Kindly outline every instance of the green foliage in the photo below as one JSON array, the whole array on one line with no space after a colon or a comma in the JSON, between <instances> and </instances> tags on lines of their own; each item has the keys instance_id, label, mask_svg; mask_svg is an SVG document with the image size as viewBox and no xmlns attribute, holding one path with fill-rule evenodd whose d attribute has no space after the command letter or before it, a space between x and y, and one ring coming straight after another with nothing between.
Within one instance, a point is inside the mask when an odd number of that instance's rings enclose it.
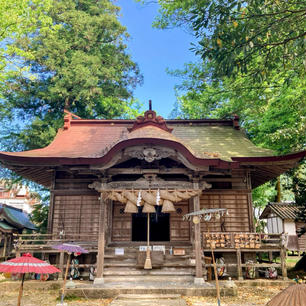
<instances>
[{"instance_id":1,"label":"green foliage","mask_svg":"<svg viewBox=\"0 0 306 306\"><path fill-rule=\"evenodd\" d=\"M37 28L38 24L44 32L54 31L58 28L52 24L52 19L44 13L49 9L52 2L52 0L0 0L0 41L2 41L0 48L0 82L2 82L12 70L19 73L25 70L21 70L15 59L19 56L25 56L28 58L33 58L33 53L29 50L23 49L16 46L13 42L17 39L21 39L30 35Z\"/></svg>"},{"instance_id":2,"label":"green foliage","mask_svg":"<svg viewBox=\"0 0 306 306\"><path fill-rule=\"evenodd\" d=\"M249 0L232 0L228 1L216 0L159 0L160 10L154 24L158 28L183 27L193 33L197 40L191 49L200 57L198 62L185 65L184 69L170 72L174 76L182 78L181 84L176 86L177 104L173 113L183 118L228 118L238 113L240 121L248 136L256 145L272 149L278 154L284 154L305 149L306 143L306 31L305 25L306 7L305 1ZM296 203L306 203L305 190L305 168L302 164L298 169L281 178L283 189L282 200L292 199L292 192L294 192ZM254 199L255 211L259 212L268 201L274 201L275 187L273 181L254 190Z\"/></svg>"},{"instance_id":3,"label":"green foliage","mask_svg":"<svg viewBox=\"0 0 306 306\"><path fill-rule=\"evenodd\" d=\"M49 206L42 204L36 204L31 214L31 221L37 226L39 234L40 233L47 233L48 218Z\"/></svg>"},{"instance_id":4,"label":"green foliage","mask_svg":"<svg viewBox=\"0 0 306 306\"><path fill-rule=\"evenodd\" d=\"M194 48L195 52L205 61L209 59L213 64L214 77L221 77L234 75L238 73L247 74L258 80L269 80L270 72L274 70L281 74L285 71L298 72L301 77L305 77L306 57L306 40L305 17L306 3L301 1L257 0L252 1L246 0L232 0L228 1L218 0L175 0L171 1L165 0L159 0L160 8L160 13L154 25L161 28L172 26L184 26L191 30L198 39L198 43ZM255 59L258 65L253 65Z\"/></svg>"},{"instance_id":5,"label":"green foliage","mask_svg":"<svg viewBox=\"0 0 306 306\"><path fill-rule=\"evenodd\" d=\"M46 8L44 12L56 30L47 32L40 22L31 34L16 38L12 46L24 51L30 52L30 56L26 53L20 54L19 66L23 69L28 69L28 73L16 73L12 72L2 85L2 91L4 98L1 105L3 122L8 123L9 127L4 134L4 145L13 140L14 146L30 149L44 147L52 140L57 129L63 125L63 112L64 108L84 118L101 118L128 117L137 104L132 98L132 92L135 86L142 81L137 66L126 51L126 41L128 37L126 30L118 21L119 8L115 6L108 0L54 0L50 6ZM19 126L12 126L12 122L19 120Z\"/></svg>"},{"instance_id":6,"label":"green foliage","mask_svg":"<svg viewBox=\"0 0 306 306\"><path fill-rule=\"evenodd\" d=\"M263 220L259 220L259 217L263 211L263 210L267 204L267 203L272 202L274 201L277 193L275 186L276 185L271 182L269 182L254 189L252 193L253 200L254 216L254 220L256 232L263 232L265 226L265 222Z\"/></svg>"},{"instance_id":7,"label":"green foliage","mask_svg":"<svg viewBox=\"0 0 306 306\"><path fill-rule=\"evenodd\" d=\"M275 71L274 78L269 82L254 82L253 78L244 76L240 74L235 77L225 78L221 81L211 81L211 63L200 63L185 65L185 69L171 72L174 76L183 78L182 83L176 88L181 116L188 118L201 118L205 117L222 118L228 118L237 113L240 117L241 124L253 142L260 146L273 149L277 152L282 154L300 150L304 148L306 141L306 135L304 132L306 128L306 79L301 79L297 76L291 78L290 82L283 83L283 79L280 79Z\"/></svg>"}]
</instances>

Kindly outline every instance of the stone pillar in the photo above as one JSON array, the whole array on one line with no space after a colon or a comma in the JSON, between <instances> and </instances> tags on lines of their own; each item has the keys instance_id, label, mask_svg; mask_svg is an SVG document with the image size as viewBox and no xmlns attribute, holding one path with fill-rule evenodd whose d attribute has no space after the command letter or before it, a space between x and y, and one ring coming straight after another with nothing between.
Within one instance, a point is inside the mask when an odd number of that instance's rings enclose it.
<instances>
[{"instance_id":1,"label":"stone pillar","mask_svg":"<svg viewBox=\"0 0 306 306\"><path fill-rule=\"evenodd\" d=\"M197 223L199 224L193 224L194 226L194 247L196 263L196 267L194 283L197 284L203 284L204 282L203 274L202 261L202 256L201 235L201 223ZM200 209L200 196L198 195L194 197L193 198L193 207L194 211L199 211ZM195 189L199 189L199 183L194 181L193 186Z\"/></svg>"},{"instance_id":2,"label":"stone pillar","mask_svg":"<svg viewBox=\"0 0 306 306\"><path fill-rule=\"evenodd\" d=\"M106 200L103 193L101 193L100 196L100 204L99 225L99 229L98 244L97 265L97 270L96 277L94 281L94 284L103 284L104 282L103 273L104 275L104 263L105 243L105 236L106 216Z\"/></svg>"}]
</instances>

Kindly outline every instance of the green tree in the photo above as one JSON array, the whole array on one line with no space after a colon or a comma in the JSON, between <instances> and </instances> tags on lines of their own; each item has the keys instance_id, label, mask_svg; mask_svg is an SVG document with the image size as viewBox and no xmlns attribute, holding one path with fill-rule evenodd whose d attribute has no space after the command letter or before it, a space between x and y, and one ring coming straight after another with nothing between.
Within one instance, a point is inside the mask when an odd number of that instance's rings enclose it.
<instances>
[{"instance_id":1,"label":"green tree","mask_svg":"<svg viewBox=\"0 0 306 306\"><path fill-rule=\"evenodd\" d=\"M52 19L44 13L50 7L52 0L17 0L0 0L0 42L1 40L0 49L0 81L1 83L12 70L16 73L17 71L21 72L16 58L19 56L26 56L31 59L34 55L29 50L25 50L17 47L14 43L17 39L23 38L29 35L36 30L38 23L41 29L46 32L57 30L56 26L52 25Z\"/></svg>"},{"instance_id":2,"label":"green tree","mask_svg":"<svg viewBox=\"0 0 306 306\"><path fill-rule=\"evenodd\" d=\"M260 146L270 148L281 154L302 150L305 146L306 140L305 130L306 126L306 79L301 79L298 77L292 78L289 82L283 83L283 79L279 80L276 71L271 85L269 82L255 82L251 76L247 77L240 74L235 77L226 77L221 81L211 81L211 63L203 64L199 61L198 63L185 65L185 69L171 72L174 76L184 79L176 88L178 100L178 107L180 116L188 118L201 118L205 117L220 118L228 118L237 113L240 117L241 124L253 142Z\"/></svg>"},{"instance_id":3,"label":"green tree","mask_svg":"<svg viewBox=\"0 0 306 306\"><path fill-rule=\"evenodd\" d=\"M253 0L231 0L227 1L219 0L159 0L160 8L160 13L154 25L161 28L172 26L181 26L186 27L194 33L198 40L194 48L196 52L204 61L208 60L214 63L213 68L214 77L230 76L239 72L251 75L257 79L268 79L271 71L277 69L279 74L288 71L305 77L306 59L306 29L305 25L306 11L306 1ZM256 60L256 65L252 64Z\"/></svg>"},{"instance_id":4,"label":"green tree","mask_svg":"<svg viewBox=\"0 0 306 306\"><path fill-rule=\"evenodd\" d=\"M217 118L227 118L237 113L240 117L241 123L249 138L258 145L275 150L279 154L284 154L305 149L306 141L306 75L306 30L305 25L306 1L251 0L233 0L227 1L211 0L159 0L160 9L154 25L159 28L182 27L192 32L198 41L192 46L192 50L199 56L199 62L186 64L184 69L170 72L183 80L176 88L178 100L174 113L181 117L194 118L212 117ZM296 201L306 203L306 198L302 191L306 180L305 176L299 174L305 170L303 164L289 177L294 183L289 187L295 194ZM259 205L268 199L267 195L273 187L266 185L254 191L255 205Z\"/></svg>"},{"instance_id":5,"label":"green tree","mask_svg":"<svg viewBox=\"0 0 306 306\"><path fill-rule=\"evenodd\" d=\"M45 31L39 23L31 35L22 36L15 40L13 46L21 50L31 52L31 57L21 53L19 65L29 69L28 73L11 75L4 83L2 87L4 98L2 102L2 126L6 127L2 144L14 149L31 149L45 146L52 140L57 130L63 123L63 112L64 108L84 118L109 118L129 115L135 102L132 98L132 92L135 86L142 81L137 66L126 51L126 41L128 37L126 30L118 20L119 9L108 0L54 0L49 8L45 9L44 13L50 18L53 25L57 27L57 31ZM11 125L17 118L18 123L15 127Z\"/></svg>"},{"instance_id":6,"label":"green tree","mask_svg":"<svg viewBox=\"0 0 306 306\"><path fill-rule=\"evenodd\" d=\"M43 234L47 233L48 219L49 206L48 203L42 203L36 204L35 205L30 217L31 221L34 223L37 228L38 232Z\"/></svg>"}]
</instances>

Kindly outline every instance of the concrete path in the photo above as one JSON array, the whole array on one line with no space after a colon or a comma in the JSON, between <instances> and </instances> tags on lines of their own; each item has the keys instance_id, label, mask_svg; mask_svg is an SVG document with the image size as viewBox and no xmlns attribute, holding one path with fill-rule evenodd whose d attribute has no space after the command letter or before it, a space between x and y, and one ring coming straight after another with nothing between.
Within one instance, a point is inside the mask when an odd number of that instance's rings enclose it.
<instances>
[{"instance_id":1,"label":"concrete path","mask_svg":"<svg viewBox=\"0 0 306 306\"><path fill-rule=\"evenodd\" d=\"M176 294L166 295L168 294L122 294L117 297L117 298L113 300L110 306L186 306L186 302L182 299L180 295Z\"/></svg>"}]
</instances>

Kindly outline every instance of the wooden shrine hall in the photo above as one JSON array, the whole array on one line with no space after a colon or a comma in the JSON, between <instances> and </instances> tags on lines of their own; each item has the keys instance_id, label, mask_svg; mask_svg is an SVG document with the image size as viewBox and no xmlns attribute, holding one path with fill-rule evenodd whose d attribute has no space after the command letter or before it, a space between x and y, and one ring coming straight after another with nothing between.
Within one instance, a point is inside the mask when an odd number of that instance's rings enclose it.
<instances>
[{"instance_id":1,"label":"wooden shrine hall","mask_svg":"<svg viewBox=\"0 0 306 306\"><path fill-rule=\"evenodd\" d=\"M64 118L64 126L58 132L52 143L45 148L21 152L0 152L0 160L3 166L30 180L49 188L51 193L48 226L48 233L44 240L31 244L35 239L18 239L17 252L29 251L46 253L51 261L62 267L65 258L50 247L53 241L72 241L84 246L91 252L80 257L80 266L85 269L92 265L96 266L96 283L102 282L114 276L140 275L147 274L163 276L172 275L176 277L186 276L195 277L195 282L201 283L210 264L208 259L205 267L204 258L209 257L211 240L215 240L216 253L223 256L228 267L228 273L241 278L247 259L254 259L258 250L283 252L281 239L274 245L270 243L274 239L254 233L252 198L252 189L295 167L305 156L305 152L275 157L274 152L254 146L240 129L238 117L225 120L206 119L202 120L165 120L151 109L135 120L85 120L67 112ZM205 218L195 224L183 218L186 214L205 209L226 209L227 213L211 218ZM145 252L148 242L151 249L152 268L144 269Z\"/></svg>"}]
</instances>

